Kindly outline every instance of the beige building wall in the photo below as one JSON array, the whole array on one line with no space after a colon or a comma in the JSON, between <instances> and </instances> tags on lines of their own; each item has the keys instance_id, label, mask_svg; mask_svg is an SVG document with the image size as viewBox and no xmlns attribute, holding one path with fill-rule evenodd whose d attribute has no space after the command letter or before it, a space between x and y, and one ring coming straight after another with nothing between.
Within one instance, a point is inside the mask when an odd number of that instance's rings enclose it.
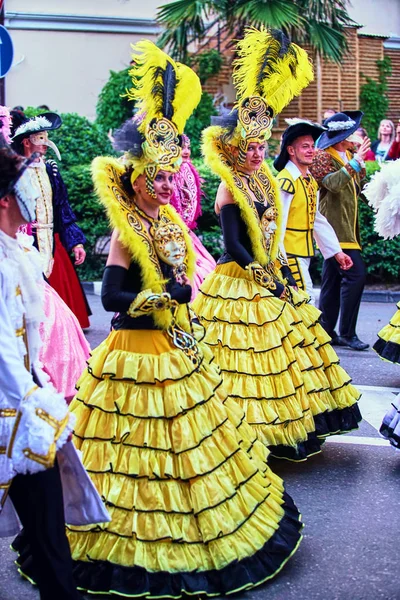
<instances>
[{"instance_id":1,"label":"beige building wall","mask_svg":"<svg viewBox=\"0 0 400 600\"><path fill-rule=\"evenodd\" d=\"M347 9L351 17L358 23L363 26L361 32L367 34L385 35L389 37L400 37L400 0L352 0L348 2Z\"/></svg>"},{"instance_id":2,"label":"beige building wall","mask_svg":"<svg viewBox=\"0 0 400 600\"><path fill-rule=\"evenodd\" d=\"M14 43L14 64L6 79L6 104L11 107L16 105L31 106L46 104L53 110L61 112L77 112L94 120L98 95L109 76L110 70L118 71L128 66L131 56L130 44L144 38L156 40L157 34L154 19L159 2L155 0L34 0L5 0L6 24Z\"/></svg>"},{"instance_id":3,"label":"beige building wall","mask_svg":"<svg viewBox=\"0 0 400 600\"><path fill-rule=\"evenodd\" d=\"M5 7L7 12L17 11L18 12L29 12L55 14L106 16L115 16L128 17L142 19L154 19L157 9L157 7L167 2L167 0L5 0Z\"/></svg>"}]
</instances>

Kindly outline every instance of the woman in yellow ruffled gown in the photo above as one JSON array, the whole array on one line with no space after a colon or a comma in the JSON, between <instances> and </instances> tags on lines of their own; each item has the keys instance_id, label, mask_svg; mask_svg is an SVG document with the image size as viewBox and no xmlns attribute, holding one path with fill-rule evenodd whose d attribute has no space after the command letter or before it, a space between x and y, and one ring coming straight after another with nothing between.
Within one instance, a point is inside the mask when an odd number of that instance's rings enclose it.
<instances>
[{"instance_id":1,"label":"woman in yellow ruffled gown","mask_svg":"<svg viewBox=\"0 0 400 600\"><path fill-rule=\"evenodd\" d=\"M397 310L387 325L380 330L378 334L378 339L374 344L373 348L379 355L382 359L396 364L400 364L400 302L397 305Z\"/></svg>"},{"instance_id":2,"label":"woman in yellow ruffled gown","mask_svg":"<svg viewBox=\"0 0 400 600\"><path fill-rule=\"evenodd\" d=\"M287 57L281 50L281 40L264 31L248 30L243 41L237 44L238 58L235 65L234 78L238 93L237 109L225 117L215 118L215 124L204 131L203 148L206 164L223 179L216 198L216 210L220 218L226 251L219 261L216 270L205 279L193 306L206 330L205 340L211 348L220 367L230 396L239 404L261 441L268 446L274 456L294 460L302 460L317 452L326 436L355 429L361 417L357 403L359 396L329 343L330 339L319 323L319 311L308 302L308 297L286 284L285 278L290 278L290 270L279 247L281 211L277 186L264 160L266 139L270 136L272 118L313 77L306 53L291 43ZM302 83L296 73L303 77Z\"/></svg>"},{"instance_id":3,"label":"woman in yellow ruffled gown","mask_svg":"<svg viewBox=\"0 0 400 600\"><path fill-rule=\"evenodd\" d=\"M284 490L282 481L266 467L267 449L259 442L236 403L225 395L219 370L208 347L196 339L203 328L193 323L189 303L195 258L188 230L174 209L168 205L173 189L173 173L179 168L180 138L185 122L201 93L198 79L190 69L174 62L148 41L137 44L133 71L134 95L140 102L140 115L114 135L117 148L126 152L123 162L110 158L97 158L93 164L93 175L98 195L105 206L114 231L102 289L104 308L115 313L112 333L93 351L70 408L76 417L75 444L82 451L83 462L104 501L112 520L107 524L84 528L67 526L77 586L91 593L131 597L180 597L183 593L216 596L250 588L272 578L292 555L301 541L299 512ZM173 103L190 88L191 109Z\"/></svg>"}]
</instances>

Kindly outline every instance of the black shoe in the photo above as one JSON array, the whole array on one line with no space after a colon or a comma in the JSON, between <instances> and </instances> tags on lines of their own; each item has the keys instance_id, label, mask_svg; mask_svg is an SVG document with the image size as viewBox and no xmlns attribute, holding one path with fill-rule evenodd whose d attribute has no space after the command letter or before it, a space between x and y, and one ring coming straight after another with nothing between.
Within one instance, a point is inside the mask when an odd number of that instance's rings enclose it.
<instances>
[{"instance_id":1,"label":"black shoe","mask_svg":"<svg viewBox=\"0 0 400 600\"><path fill-rule=\"evenodd\" d=\"M365 350L369 348L369 344L362 342L355 334L354 336L348 337L342 336L338 336L336 341L337 345L350 348L354 350L359 351Z\"/></svg>"},{"instance_id":2,"label":"black shoe","mask_svg":"<svg viewBox=\"0 0 400 600\"><path fill-rule=\"evenodd\" d=\"M339 340L339 337L335 331L331 334L331 339L332 337L330 344L333 346L337 346L341 345L338 340Z\"/></svg>"}]
</instances>

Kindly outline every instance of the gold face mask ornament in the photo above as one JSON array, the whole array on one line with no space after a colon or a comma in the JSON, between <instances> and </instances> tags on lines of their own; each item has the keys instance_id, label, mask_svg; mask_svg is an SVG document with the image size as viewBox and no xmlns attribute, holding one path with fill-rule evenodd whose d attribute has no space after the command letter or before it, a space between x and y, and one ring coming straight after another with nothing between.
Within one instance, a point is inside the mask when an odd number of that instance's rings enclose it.
<instances>
[{"instance_id":1,"label":"gold face mask ornament","mask_svg":"<svg viewBox=\"0 0 400 600\"><path fill-rule=\"evenodd\" d=\"M276 207L268 207L264 212L261 218L261 225L263 234L265 239L267 250L269 251L272 243L274 234L277 230L277 226L276 222L277 216Z\"/></svg>"},{"instance_id":2,"label":"gold face mask ornament","mask_svg":"<svg viewBox=\"0 0 400 600\"><path fill-rule=\"evenodd\" d=\"M165 263L173 267L174 278L180 283L182 283L186 268L185 261L187 249L183 233L179 225L172 223L161 224L154 228L153 239L156 252L160 259Z\"/></svg>"}]
</instances>

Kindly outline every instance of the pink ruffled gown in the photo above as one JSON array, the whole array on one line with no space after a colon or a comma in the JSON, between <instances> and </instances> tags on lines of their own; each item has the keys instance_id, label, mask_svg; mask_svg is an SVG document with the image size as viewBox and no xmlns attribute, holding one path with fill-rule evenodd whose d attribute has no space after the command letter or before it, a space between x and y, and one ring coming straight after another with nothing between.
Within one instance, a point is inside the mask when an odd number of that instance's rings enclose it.
<instances>
[{"instance_id":1,"label":"pink ruffled gown","mask_svg":"<svg viewBox=\"0 0 400 600\"><path fill-rule=\"evenodd\" d=\"M190 161L183 162L179 172L175 174L175 191L172 197L171 202L190 230L190 233L196 254L196 269L192 285L192 300L196 297L198 290L206 276L215 269L216 263L214 259L201 242L199 238L191 231L197 227L197 219L201 214L201 179L194 166Z\"/></svg>"},{"instance_id":2,"label":"pink ruffled gown","mask_svg":"<svg viewBox=\"0 0 400 600\"><path fill-rule=\"evenodd\" d=\"M90 347L83 333L77 318L53 288L44 281L44 297L46 321L40 326L40 333L43 344L40 359L44 369L56 389L70 402L76 393L75 384L86 367L86 362L90 353Z\"/></svg>"}]
</instances>

